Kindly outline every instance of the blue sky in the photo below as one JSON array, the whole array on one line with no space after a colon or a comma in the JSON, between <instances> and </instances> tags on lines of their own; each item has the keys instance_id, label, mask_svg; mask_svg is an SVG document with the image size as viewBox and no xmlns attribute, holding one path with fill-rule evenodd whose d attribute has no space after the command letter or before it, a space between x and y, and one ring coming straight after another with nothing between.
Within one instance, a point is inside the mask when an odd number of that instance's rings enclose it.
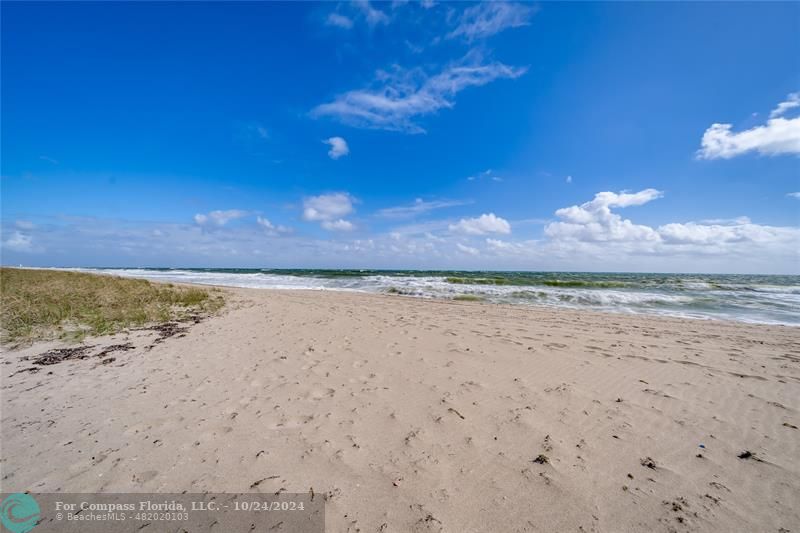
<instances>
[{"instance_id":1,"label":"blue sky","mask_svg":"<svg viewBox=\"0 0 800 533\"><path fill-rule=\"evenodd\" d=\"M2 263L42 266L356 267L800 273L800 49L800 3L333 3L2 3Z\"/></svg>"}]
</instances>

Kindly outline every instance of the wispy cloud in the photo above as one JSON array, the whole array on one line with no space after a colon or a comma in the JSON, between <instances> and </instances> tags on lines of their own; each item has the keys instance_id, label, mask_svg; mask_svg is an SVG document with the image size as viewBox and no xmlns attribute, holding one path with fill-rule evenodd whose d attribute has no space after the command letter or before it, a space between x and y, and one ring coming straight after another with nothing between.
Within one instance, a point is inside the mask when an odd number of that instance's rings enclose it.
<instances>
[{"instance_id":1,"label":"wispy cloud","mask_svg":"<svg viewBox=\"0 0 800 533\"><path fill-rule=\"evenodd\" d=\"M6 240L3 241L3 247L16 252L32 252L36 250L33 244L33 240L31 236L19 231L13 231Z\"/></svg>"},{"instance_id":2,"label":"wispy cloud","mask_svg":"<svg viewBox=\"0 0 800 533\"><path fill-rule=\"evenodd\" d=\"M447 38L463 38L470 41L491 36L510 28L514 28L529 25L531 19L538 9L534 6L500 1L489 1L480 3L464 10L458 19L458 25L454 30L447 34Z\"/></svg>"},{"instance_id":3,"label":"wispy cloud","mask_svg":"<svg viewBox=\"0 0 800 533\"><path fill-rule=\"evenodd\" d=\"M229 210L215 210L206 214L198 213L193 218L196 224L203 227L220 227L224 226L230 221L248 216L249 212L247 211L236 209Z\"/></svg>"},{"instance_id":4,"label":"wispy cloud","mask_svg":"<svg viewBox=\"0 0 800 533\"><path fill-rule=\"evenodd\" d=\"M774 118L785 115L789 110L800 107L800 92L796 92L794 93L790 93L785 101L779 103L776 108L772 110L770 114L770 118Z\"/></svg>"},{"instance_id":5,"label":"wispy cloud","mask_svg":"<svg viewBox=\"0 0 800 533\"><path fill-rule=\"evenodd\" d=\"M791 192L786 194L788 195L787 196L792 198L799 199L800 201L800 192Z\"/></svg>"},{"instance_id":6,"label":"wispy cloud","mask_svg":"<svg viewBox=\"0 0 800 533\"><path fill-rule=\"evenodd\" d=\"M486 179L496 182L500 182L504 181L502 177L498 176L492 169L488 169L484 171L467 177L467 181L474 181Z\"/></svg>"},{"instance_id":7,"label":"wispy cloud","mask_svg":"<svg viewBox=\"0 0 800 533\"><path fill-rule=\"evenodd\" d=\"M289 233L291 233L291 228L281 225L275 225L268 219L259 215L256 218L256 222L264 231L268 235L274 236Z\"/></svg>"},{"instance_id":8,"label":"wispy cloud","mask_svg":"<svg viewBox=\"0 0 800 533\"><path fill-rule=\"evenodd\" d=\"M374 27L381 24L388 24L390 21L390 17L382 11L373 7L371 3L367 0L354 0L353 5L360 10L365 20L370 27Z\"/></svg>"},{"instance_id":9,"label":"wispy cloud","mask_svg":"<svg viewBox=\"0 0 800 533\"><path fill-rule=\"evenodd\" d=\"M449 65L434 75L428 75L421 69L406 70L398 67L391 72L380 71L372 87L350 91L338 96L331 102L317 106L311 113L314 117L329 116L356 127L415 133L425 133L424 129L415 122L415 118L454 107L456 94L469 87L485 85L495 80L504 78L513 79L526 73L526 67L515 67L496 62L484 62L478 53L473 52L456 62Z\"/></svg>"},{"instance_id":10,"label":"wispy cloud","mask_svg":"<svg viewBox=\"0 0 800 533\"><path fill-rule=\"evenodd\" d=\"M349 154L349 147L345 139L341 137L335 136L322 141L324 143L330 146L328 153L328 155L330 158L335 160L340 158Z\"/></svg>"},{"instance_id":11,"label":"wispy cloud","mask_svg":"<svg viewBox=\"0 0 800 533\"><path fill-rule=\"evenodd\" d=\"M705 132L701 141L701 148L696 155L701 159L727 159L751 152L756 152L762 155L800 154L800 117L786 119L782 116L791 109L800 106L800 99L797 92L789 95L786 101L780 103L770 114L771 118L763 125L739 132L734 132L732 124L716 123L712 124Z\"/></svg>"},{"instance_id":12,"label":"wispy cloud","mask_svg":"<svg viewBox=\"0 0 800 533\"><path fill-rule=\"evenodd\" d=\"M387 25L391 22L392 18L389 14L375 7L367 0L352 0L352 1L338 3L334 11L332 11L325 17L324 24L330 26L346 30L350 30L354 28L356 24L362 22L367 25L370 30L382 25Z\"/></svg>"},{"instance_id":13,"label":"wispy cloud","mask_svg":"<svg viewBox=\"0 0 800 533\"><path fill-rule=\"evenodd\" d=\"M472 203L472 201L452 200L425 201L418 197L412 204L391 207L382 209L377 212L378 216L390 218L407 218L427 213L434 210L464 205Z\"/></svg>"},{"instance_id":14,"label":"wispy cloud","mask_svg":"<svg viewBox=\"0 0 800 533\"><path fill-rule=\"evenodd\" d=\"M476 248L465 245L461 243L456 243L456 246L458 250L464 253L471 255L479 255L480 251Z\"/></svg>"},{"instance_id":15,"label":"wispy cloud","mask_svg":"<svg viewBox=\"0 0 800 533\"><path fill-rule=\"evenodd\" d=\"M325 23L327 25L349 30L353 28L354 25L353 20L346 16L333 12L327 16Z\"/></svg>"}]
</instances>

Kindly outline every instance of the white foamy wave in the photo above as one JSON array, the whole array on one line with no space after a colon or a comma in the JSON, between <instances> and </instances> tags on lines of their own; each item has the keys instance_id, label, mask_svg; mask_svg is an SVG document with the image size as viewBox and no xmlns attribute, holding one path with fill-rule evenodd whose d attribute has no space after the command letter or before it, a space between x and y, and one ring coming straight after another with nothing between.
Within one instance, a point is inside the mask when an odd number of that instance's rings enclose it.
<instances>
[{"instance_id":1,"label":"white foamy wave","mask_svg":"<svg viewBox=\"0 0 800 533\"><path fill-rule=\"evenodd\" d=\"M629 313L640 313L692 318L713 318L758 323L800 325L800 287L762 284L711 283L700 279L670 277L666 284L659 277L652 284L631 288L623 284L619 288L534 285L491 285L462 278L455 284L445 275L412 275L408 273L372 273L338 276L334 272L304 271L297 273L252 270L236 271L193 269L71 269L78 271L148 279L156 281L264 289L325 290L382 293L392 292L415 297L449 299L462 295L471 295L492 303L584 309Z\"/></svg>"}]
</instances>

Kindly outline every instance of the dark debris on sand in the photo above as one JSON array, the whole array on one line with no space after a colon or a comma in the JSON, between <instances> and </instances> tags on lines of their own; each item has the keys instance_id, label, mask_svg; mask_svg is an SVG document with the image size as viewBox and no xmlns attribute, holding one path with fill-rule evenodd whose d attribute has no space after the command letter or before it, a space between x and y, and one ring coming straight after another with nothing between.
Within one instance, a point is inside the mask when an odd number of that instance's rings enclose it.
<instances>
[{"instance_id":1,"label":"dark debris on sand","mask_svg":"<svg viewBox=\"0 0 800 533\"><path fill-rule=\"evenodd\" d=\"M111 353L119 351L127 351L135 349L134 345L130 343L123 344L117 344L106 347L95 356L101 358Z\"/></svg>"},{"instance_id":2,"label":"dark debris on sand","mask_svg":"<svg viewBox=\"0 0 800 533\"><path fill-rule=\"evenodd\" d=\"M152 347L160 343L169 338L177 336L180 337L185 336L188 332L190 326L201 322L203 318L198 315L192 315L181 321L172 321L145 328L147 330L158 332L158 336L150 347Z\"/></svg>"},{"instance_id":3,"label":"dark debris on sand","mask_svg":"<svg viewBox=\"0 0 800 533\"><path fill-rule=\"evenodd\" d=\"M130 343L110 345L106 347L96 354L90 353L97 345L87 345L75 347L53 349L43 353L35 357L26 358L26 361L32 359L33 365L44 366L57 364L71 360L83 360L91 357L104 358L111 353L121 351L127 351L135 349L134 345ZM34 372L33 368L25 370ZM105 359L102 364L108 364Z\"/></svg>"},{"instance_id":4,"label":"dark debris on sand","mask_svg":"<svg viewBox=\"0 0 800 533\"><path fill-rule=\"evenodd\" d=\"M655 462L652 458L648 457L644 457L640 462L642 466L655 470L657 467Z\"/></svg>"},{"instance_id":5,"label":"dark debris on sand","mask_svg":"<svg viewBox=\"0 0 800 533\"><path fill-rule=\"evenodd\" d=\"M80 359L85 359L91 356L87 353L95 347L94 345L87 345L70 348L63 348L53 349L46 352L33 359L33 364L43 366L57 364L67 360Z\"/></svg>"}]
</instances>

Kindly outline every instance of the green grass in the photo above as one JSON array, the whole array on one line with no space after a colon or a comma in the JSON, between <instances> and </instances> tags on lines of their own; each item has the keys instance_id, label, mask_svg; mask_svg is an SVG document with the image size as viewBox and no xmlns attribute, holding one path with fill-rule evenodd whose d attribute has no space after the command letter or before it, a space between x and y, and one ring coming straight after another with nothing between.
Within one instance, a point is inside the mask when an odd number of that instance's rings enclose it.
<instances>
[{"instance_id":1,"label":"green grass","mask_svg":"<svg viewBox=\"0 0 800 533\"><path fill-rule=\"evenodd\" d=\"M0 308L0 337L3 343L22 343L40 339L64 339L79 340L88 335L99 335L113 333L129 327L181 319L190 315L213 313L225 305L219 289L206 289L181 287L170 284L157 284L144 280L62 271L0 268L0 294L2 301Z\"/></svg>"},{"instance_id":2,"label":"green grass","mask_svg":"<svg viewBox=\"0 0 800 533\"><path fill-rule=\"evenodd\" d=\"M458 301L481 301L484 299L481 297L476 295L466 294L461 294L453 297L453 300Z\"/></svg>"}]
</instances>

